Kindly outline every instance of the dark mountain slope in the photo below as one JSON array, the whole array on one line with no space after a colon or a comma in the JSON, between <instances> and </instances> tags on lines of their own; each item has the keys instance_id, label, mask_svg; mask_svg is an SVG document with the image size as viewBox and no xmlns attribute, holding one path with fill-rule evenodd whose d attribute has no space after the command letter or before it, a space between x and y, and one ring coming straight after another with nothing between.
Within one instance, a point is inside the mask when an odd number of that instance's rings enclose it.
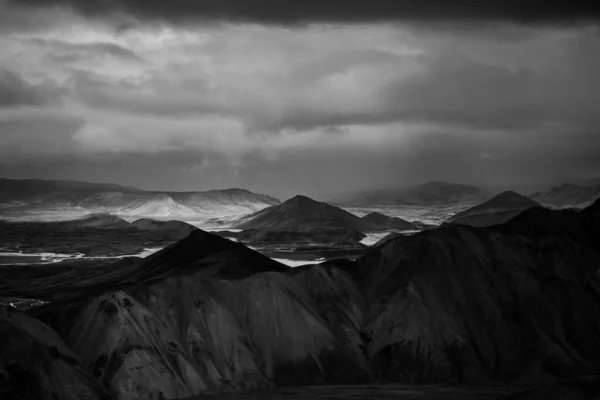
<instances>
[{"instance_id":1,"label":"dark mountain slope","mask_svg":"<svg viewBox=\"0 0 600 400\"><path fill-rule=\"evenodd\" d=\"M576 213L558 216L553 224L553 211L533 208L509 223L488 229L477 229L457 226L428 231L415 235L393 239L374 249L358 261L356 276L370 308L365 333L369 339L367 354L372 360L372 366L384 380L417 382L446 381L468 382L511 381L535 382L546 376L564 376L597 370L600 357L600 346L597 338L600 331L600 287L597 276L600 259L597 242L590 241L592 226Z\"/></svg>"},{"instance_id":2,"label":"dark mountain slope","mask_svg":"<svg viewBox=\"0 0 600 400\"><path fill-rule=\"evenodd\" d=\"M449 218L447 222L478 227L496 225L507 221L514 217L524 210L540 205L536 202L524 196L512 191L505 191L495 196L490 200L461 212Z\"/></svg>"},{"instance_id":3,"label":"dark mountain slope","mask_svg":"<svg viewBox=\"0 0 600 400\"><path fill-rule=\"evenodd\" d=\"M305 228L328 227L346 228L361 231L378 230L378 227L346 211L323 202L318 202L307 197L298 195L293 198L286 201L280 205L267 208L252 215L246 218L244 222L235 227L239 229L261 229L284 230L292 230Z\"/></svg>"},{"instance_id":4,"label":"dark mountain slope","mask_svg":"<svg viewBox=\"0 0 600 400\"><path fill-rule=\"evenodd\" d=\"M0 306L0 382L0 397L4 400L78 400L82 399L99 400L107 398L107 394L92 374L83 367L77 354L65 344L63 339L54 331L40 321L13 309Z\"/></svg>"},{"instance_id":5,"label":"dark mountain slope","mask_svg":"<svg viewBox=\"0 0 600 400\"><path fill-rule=\"evenodd\" d=\"M390 217L386 215L382 214L378 212L372 212L362 217L362 219L373 224L386 229L411 230L418 229L415 225L401 218L395 217Z\"/></svg>"}]
</instances>

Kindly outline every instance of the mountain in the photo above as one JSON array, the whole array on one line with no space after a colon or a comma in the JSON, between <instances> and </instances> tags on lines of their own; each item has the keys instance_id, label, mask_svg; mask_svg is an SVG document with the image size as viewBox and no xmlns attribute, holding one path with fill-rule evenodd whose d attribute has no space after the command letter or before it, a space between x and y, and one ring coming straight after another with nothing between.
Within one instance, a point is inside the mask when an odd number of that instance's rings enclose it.
<instances>
[{"instance_id":1,"label":"mountain","mask_svg":"<svg viewBox=\"0 0 600 400\"><path fill-rule=\"evenodd\" d=\"M280 201L269 196L254 193L244 189L213 190L200 192L164 192L144 191L130 187L125 187L113 184L102 184L62 181L26 180L0 179L0 217L18 219L27 219L33 216L40 220L49 219L49 214L55 219L69 219L76 215L99 212L114 214L129 218L153 218L208 219L217 216L231 216L252 213L273 205L279 205Z\"/></svg>"},{"instance_id":2,"label":"mountain","mask_svg":"<svg viewBox=\"0 0 600 400\"><path fill-rule=\"evenodd\" d=\"M0 397L4 400L29 400L46 399L77 400L82 399L97 400L108 399L108 394L99 382L81 363L78 357L57 333L37 319L28 316L9 307L0 306L0 336L3 340L8 339L9 343L1 345L2 360L0 358Z\"/></svg>"},{"instance_id":3,"label":"mountain","mask_svg":"<svg viewBox=\"0 0 600 400\"><path fill-rule=\"evenodd\" d=\"M124 256L137 254L150 248L161 248L185 237L198 228L181 221L158 221L143 219L130 223L115 215L96 213L72 220L45 222L26 222L0 221L0 246L5 252L42 253L50 253L104 257Z\"/></svg>"},{"instance_id":4,"label":"mountain","mask_svg":"<svg viewBox=\"0 0 600 400\"><path fill-rule=\"evenodd\" d=\"M521 212L527 209L540 206L540 204L534 201L529 198L512 191L505 191L495 196L491 199L483 203L456 214L447 220L447 223L461 224L476 227L489 226L499 224L507 221L519 214Z\"/></svg>"},{"instance_id":5,"label":"mountain","mask_svg":"<svg viewBox=\"0 0 600 400\"><path fill-rule=\"evenodd\" d=\"M0 178L0 203L43 203L47 202L60 203L74 203L95 195L106 192L120 192L124 193L139 192L139 189L132 187L113 184L94 183L73 181L61 181L51 180L29 179L16 180L10 179Z\"/></svg>"},{"instance_id":6,"label":"mountain","mask_svg":"<svg viewBox=\"0 0 600 400\"><path fill-rule=\"evenodd\" d=\"M413 382L441 382L455 379L464 382L540 382L549 377L578 375L598 370L600 359L600 344L594 341L600 330L600 281L596 275L600 260L600 245L596 238L599 226L580 213L552 211L537 207L525 211L509 222L493 227L476 229L458 225L444 227L390 240L374 248L358 261L354 279L359 283L370 312L365 318L366 353L375 372L385 380L399 380Z\"/></svg>"},{"instance_id":7,"label":"mountain","mask_svg":"<svg viewBox=\"0 0 600 400\"><path fill-rule=\"evenodd\" d=\"M600 276L600 200L581 212L531 207L504 224L475 229L465 225L451 225L392 238L353 262L345 259L291 269L236 243L200 230L142 261L128 262L96 271L93 267L68 269L71 281L50 275L42 279L14 278L10 282L11 296L34 299L43 291L47 304L24 313L11 310L11 321L1 323L0 369L15 371L9 378L10 387L25 393L20 398L52 398L52 393L71 393L71 398L160 399L279 386L375 383L426 383L444 385L529 385L600 373ZM55 364L61 366L60 379L50 371ZM8 280L4 269L0 269L0 283ZM563 381L555 387L570 387Z\"/></svg>"},{"instance_id":8,"label":"mountain","mask_svg":"<svg viewBox=\"0 0 600 400\"><path fill-rule=\"evenodd\" d=\"M594 184L593 181L588 184L576 185L577 184L566 183L560 186L549 189L548 191L536 193L529 197L542 204L559 208L582 208L588 206L600 197L600 184Z\"/></svg>"},{"instance_id":9,"label":"mountain","mask_svg":"<svg viewBox=\"0 0 600 400\"><path fill-rule=\"evenodd\" d=\"M193 217L196 213L194 210L182 204L177 203L168 194L157 194L148 199L143 199L135 200L128 204L124 207L117 211L118 215L127 216L142 216L163 217L171 217L175 216L182 217Z\"/></svg>"},{"instance_id":10,"label":"mountain","mask_svg":"<svg viewBox=\"0 0 600 400\"><path fill-rule=\"evenodd\" d=\"M469 185L449 183L437 181L433 181L419 185L406 188L386 190L377 190L353 192L338 196L332 197L331 202L336 205L353 206L362 206L383 205L387 206L410 205L448 205L469 203L476 203L487 200L490 196L488 192L484 189Z\"/></svg>"},{"instance_id":11,"label":"mountain","mask_svg":"<svg viewBox=\"0 0 600 400\"><path fill-rule=\"evenodd\" d=\"M328 204L324 202L319 202L304 196L298 195L286 201L280 205L267 208L245 218L243 222L234 227L238 229L296 230L300 229L322 227L332 227L350 229L362 232L376 230L380 230L381 228L350 213L337 207Z\"/></svg>"},{"instance_id":12,"label":"mountain","mask_svg":"<svg viewBox=\"0 0 600 400\"><path fill-rule=\"evenodd\" d=\"M130 227L130 223L119 217L105 213L93 213L71 221L64 221L48 223L48 226L54 226L57 232L60 231L70 230L84 228L95 228L118 229L126 229Z\"/></svg>"},{"instance_id":13,"label":"mountain","mask_svg":"<svg viewBox=\"0 0 600 400\"><path fill-rule=\"evenodd\" d=\"M418 228L415 225L401 218L387 216L378 212L372 212L362 217L362 219L370 223L386 229L409 230L413 230Z\"/></svg>"}]
</instances>

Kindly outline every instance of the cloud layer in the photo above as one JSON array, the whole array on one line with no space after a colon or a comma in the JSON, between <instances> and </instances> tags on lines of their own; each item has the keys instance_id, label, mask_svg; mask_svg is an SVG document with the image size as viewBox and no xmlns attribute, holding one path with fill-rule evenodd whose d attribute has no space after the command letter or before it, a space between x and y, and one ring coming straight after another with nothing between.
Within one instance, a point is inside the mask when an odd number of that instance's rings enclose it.
<instances>
[{"instance_id":1,"label":"cloud layer","mask_svg":"<svg viewBox=\"0 0 600 400\"><path fill-rule=\"evenodd\" d=\"M161 11L159 3L126 1L127 14L109 5L111 18L90 17L95 11L76 2L0 2L1 31L0 44L0 171L3 175L106 180L155 188L190 189L230 186L244 186L276 194L311 193L371 186L392 186L432 179L490 183L533 182L571 175L600 174L600 103L597 99L600 92L600 34L596 25L576 21L560 27L545 22L579 20L587 11L573 3L561 13L549 6L536 16L510 2L484 8L469 2L455 2L441 15L422 2L419 7L400 2L348 3L344 10L294 2L287 8L263 10L232 1L201 9L198 1ZM174 23L179 17L173 10L199 18L222 19L220 23ZM385 16L398 20L392 24L378 21ZM285 25L292 20L306 23ZM530 17L535 23L521 23ZM333 24L317 23L335 19Z\"/></svg>"},{"instance_id":2,"label":"cloud layer","mask_svg":"<svg viewBox=\"0 0 600 400\"><path fill-rule=\"evenodd\" d=\"M450 2L443 0L330 0L326 1L312 0L299 1L295 0L228 0L212 1L172 0L168 2L157 0L107 0L103 1L73 0L15 0L14 3L30 6L68 5L87 15L103 15L116 12L132 14L139 17L179 22L189 20L224 20L238 22L278 23L282 24L302 22L346 22L409 21L421 20L430 21L453 21L457 20L476 21L550 22L594 19L600 17L600 7L592 2L585 2L580 0L543 2L536 0L509 0L490 2L484 2L476 0L455 0Z\"/></svg>"}]
</instances>

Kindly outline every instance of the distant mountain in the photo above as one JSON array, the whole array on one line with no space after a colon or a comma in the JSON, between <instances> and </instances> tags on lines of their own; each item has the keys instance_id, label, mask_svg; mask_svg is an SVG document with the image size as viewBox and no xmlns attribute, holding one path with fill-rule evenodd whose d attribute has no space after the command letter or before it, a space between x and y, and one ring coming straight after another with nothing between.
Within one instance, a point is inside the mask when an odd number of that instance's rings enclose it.
<instances>
[{"instance_id":1,"label":"distant mountain","mask_svg":"<svg viewBox=\"0 0 600 400\"><path fill-rule=\"evenodd\" d=\"M244 189L213 190L200 192L163 192L143 191L135 188L109 184L99 184L80 182L34 180L18 180L0 179L0 216L27 214L30 210L40 213L46 210L83 213L87 212L100 212L111 213L130 218L136 217L159 218L207 218L221 216L242 215L258 211L267 207L280 204L279 200L268 196L254 193Z\"/></svg>"},{"instance_id":2,"label":"distant mountain","mask_svg":"<svg viewBox=\"0 0 600 400\"><path fill-rule=\"evenodd\" d=\"M192 217L197 214L194 210L184 205L176 202L167 194L157 194L148 199L143 199L135 200L128 204L124 207L117 211L118 215L127 216L142 216L163 217L171 217L175 216L180 217Z\"/></svg>"},{"instance_id":3,"label":"distant mountain","mask_svg":"<svg viewBox=\"0 0 600 400\"><path fill-rule=\"evenodd\" d=\"M549 189L548 191L536 193L530 196L534 200L544 205L562 208L583 208L593 203L596 199L600 198L600 184L591 181L586 184L585 183L578 185L570 183L566 183L560 186Z\"/></svg>"},{"instance_id":4,"label":"distant mountain","mask_svg":"<svg viewBox=\"0 0 600 400\"><path fill-rule=\"evenodd\" d=\"M120 192L124 193L139 192L138 188L107 183L95 183L72 181L63 181L32 179L15 180L11 179L0 178L0 203L8 203L12 202L21 203L45 203L49 202L58 203L76 203L88 197L107 192Z\"/></svg>"},{"instance_id":5,"label":"distant mountain","mask_svg":"<svg viewBox=\"0 0 600 400\"><path fill-rule=\"evenodd\" d=\"M331 198L331 204L350 206L361 206L384 205L388 206L397 205L449 205L467 203L477 203L488 199L490 196L489 192L481 188L469 185L434 181L407 188L387 190L376 190L355 192Z\"/></svg>"},{"instance_id":6,"label":"distant mountain","mask_svg":"<svg viewBox=\"0 0 600 400\"><path fill-rule=\"evenodd\" d=\"M456 214L445 222L465 225L469 225L475 227L489 226L504 223L517 215L521 212L530 208L540 206L540 204L522 195L512 191L505 191L495 196L491 199L483 203Z\"/></svg>"},{"instance_id":7,"label":"distant mountain","mask_svg":"<svg viewBox=\"0 0 600 400\"><path fill-rule=\"evenodd\" d=\"M331 227L351 229L361 232L376 230L380 230L381 228L342 209L328 204L324 202L319 202L304 196L298 195L286 201L280 205L270 207L244 218L245 221L233 227L240 229L260 229L283 230L295 230L308 228L325 227Z\"/></svg>"},{"instance_id":8,"label":"distant mountain","mask_svg":"<svg viewBox=\"0 0 600 400\"><path fill-rule=\"evenodd\" d=\"M416 225L401 218L387 216L378 212L372 212L362 217L362 219L373 224L386 229L407 230L411 230L418 229Z\"/></svg>"},{"instance_id":9,"label":"distant mountain","mask_svg":"<svg viewBox=\"0 0 600 400\"><path fill-rule=\"evenodd\" d=\"M26 222L0 221L0 248L9 252L38 253L52 253L73 255L82 254L87 256L108 257L127 256L137 254L149 248L161 248L185 237L198 228L181 221L156 221L148 219L141 219L131 223L115 215L97 213L73 220L44 222Z\"/></svg>"}]
</instances>

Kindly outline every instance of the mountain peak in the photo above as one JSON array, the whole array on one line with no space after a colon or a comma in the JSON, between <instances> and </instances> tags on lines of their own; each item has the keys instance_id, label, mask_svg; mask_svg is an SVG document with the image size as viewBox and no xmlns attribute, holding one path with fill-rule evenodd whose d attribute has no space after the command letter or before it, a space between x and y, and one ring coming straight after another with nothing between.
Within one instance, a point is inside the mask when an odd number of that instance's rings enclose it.
<instances>
[{"instance_id":1,"label":"mountain peak","mask_svg":"<svg viewBox=\"0 0 600 400\"><path fill-rule=\"evenodd\" d=\"M540 204L529 198L516 192L510 190L499 193L489 200L459 213L451 217L447 222L457 223L474 226L489 226L499 224L507 221L519 214L521 211L540 206Z\"/></svg>"},{"instance_id":2,"label":"mountain peak","mask_svg":"<svg viewBox=\"0 0 600 400\"><path fill-rule=\"evenodd\" d=\"M481 205L485 204L497 206L513 206L518 205L535 206L539 206L539 204L533 200L523 195L511 190L510 190L499 193L491 199Z\"/></svg>"},{"instance_id":3,"label":"mountain peak","mask_svg":"<svg viewBox=\"0 0 600 400\"><path fill-rule=\"evenodd\" d=\"M321 204L321 202L319 202L309 197L302 195L297 195L285 201L284 204L299 204L306 205L317 204Z\"/></svg>"},{"instance_id":4,"label":"mountain peak","mask_svg":"<svg viewBox=\"0 0 600 400\"><path fill-rule=\"evenodd\" d=\"M280 205L269 207L250 216L246 221L235 227L239 229L265 229L280 230L301 229L321 227L334 227L351 229L359 231L377 230L376 226L340 208L331 205L324 202L320 202L303 195L296 195Z\"/></svg>"}]
</instances>

